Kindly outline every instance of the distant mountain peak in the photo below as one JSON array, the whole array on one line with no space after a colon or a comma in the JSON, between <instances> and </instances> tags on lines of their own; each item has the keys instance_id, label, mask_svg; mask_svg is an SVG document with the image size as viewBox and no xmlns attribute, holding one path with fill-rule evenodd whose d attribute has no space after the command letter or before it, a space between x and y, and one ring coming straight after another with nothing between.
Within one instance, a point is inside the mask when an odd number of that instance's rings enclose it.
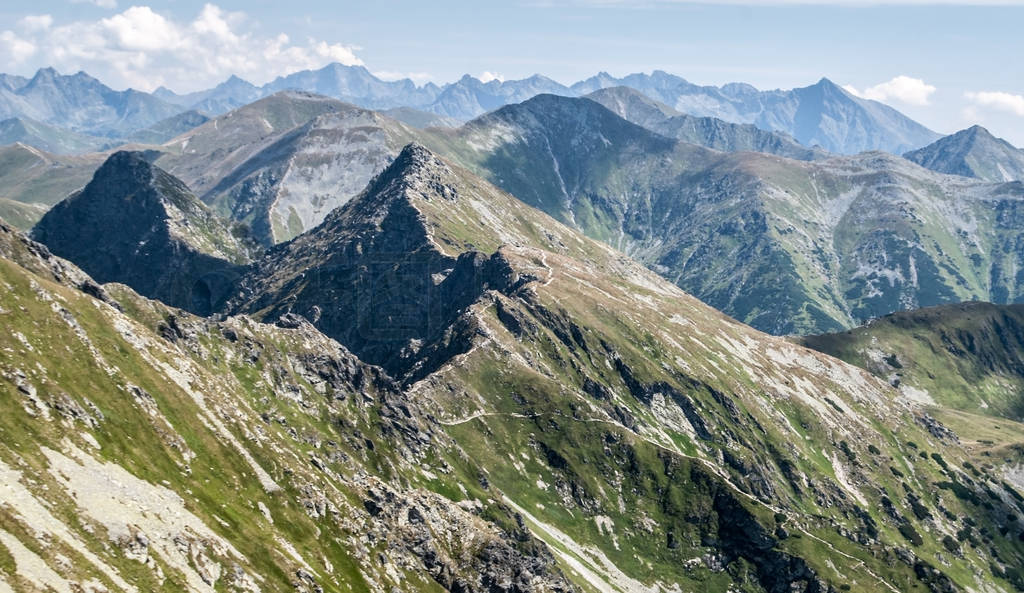
<instances>
[{"instance_id":1,"label":"distant mountain peak","mask_svg":"<svg viewBox=\"0 0 1024 593\"><path fill-rule=\"evenodd\" d=\"M1017 180L1024 180L1024 152L1003 139L997 137L980 125L975 125L942 138L920 149L906 153L905 158L927 168L944 173L976 178L995 183L999 183Z\"/></svg>"}]
</instances>

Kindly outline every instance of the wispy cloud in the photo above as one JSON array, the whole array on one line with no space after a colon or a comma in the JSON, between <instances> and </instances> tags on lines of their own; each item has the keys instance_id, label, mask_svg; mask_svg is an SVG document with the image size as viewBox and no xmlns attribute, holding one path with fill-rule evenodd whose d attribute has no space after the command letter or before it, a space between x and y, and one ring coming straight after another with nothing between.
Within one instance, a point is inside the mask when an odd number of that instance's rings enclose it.
<instances>
[{"instance_id":1,"label":"wispy cloud","mask_svg":"<svg viewBox=\"0 0 1024 593\"><path fill-rule=\"evenodd\" d=\"M226 11L214 4L206 4L193 20L184 22L175 20L147 6L134 6L106 18L57 24L47 15L24 17L17 29L0 32L0 54L8 57L8 69L23 66L53 66L62 71L85 70L116 86L130 86L147 90L163 84L181 92L212 86L233 73L258 83L298 70L319 67L333 61L349 65L361 65L355 47L311 38L295 43L284 33L269 36L258 34L245 13Z\"/></svg>"},{"instance_id":2,"label":"wispy cloud","mask_svg":"<svg viewBox=\"0 0 1024 593\"><path fill-rule=\"evenodd\" d=\"M842 87L855 96L883 102L894 100L910 105L919 106L929 106L929 97L937 90L935 86L927 84L923 80L903 75L899 75L888 81L867 88L861 91L850 85Z\"/></svg>"},{"instance_id":3,"label":"wispy cloud","mask_svg":"<svg viewBox=\"0 0 1024 593\"><path fill-rule=\"evenodd\" d=\"M973 107L982 107L1010 113L1019 116L1024 116L1024 95L1015 94L998 91L983 91L979 92L966 92L965 97L971 102ZM970 113L976 113L975 110Z\"/></svg>"}]
</instances>

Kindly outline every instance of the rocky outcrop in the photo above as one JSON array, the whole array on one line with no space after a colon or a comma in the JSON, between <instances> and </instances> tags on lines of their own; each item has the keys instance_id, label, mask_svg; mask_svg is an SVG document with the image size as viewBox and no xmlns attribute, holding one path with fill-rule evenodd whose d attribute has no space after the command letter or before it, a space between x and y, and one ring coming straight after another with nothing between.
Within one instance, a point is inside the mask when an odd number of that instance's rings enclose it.
<instances>
[{"instance_id":1,"label":"rocky outcrop","mask_svg":"<svg viewBox=\"0 0 1024 593\"><path fill-rule=\"evenodd\" d=\"M417 204L422 200L458 203L461 198L457 180L447 165L419 145L408 145L388 169L373 180L361 196L331 214L319 227L273 250L243 278L240 294L227 305L230 312L261 312L265 319L276 319L289 314L298 314L369 362L381 365L399 378L421 377L469 347L473 333L469 325L455 323L461 312L486 290L515 291L524 280L499 253L488 255L472 249L450 255L439 248Z\"/></svg>"},{"instance_id":2,"label":"rocky outcrop","mask_svg":"<svg viewBox=\"0 0 1024 593\"><path fill-rule=\"evenodd\" d=\"M136 152L117 152L108 159L85 188L54 207L33 229L32 236L56 254L69 259L101 283L121 281L144 295L201 314L210 314L227 294L253 250L244 235L230 228L194 197L185 185L150 162L145 154Z\"/></svg>"}]
</instances>

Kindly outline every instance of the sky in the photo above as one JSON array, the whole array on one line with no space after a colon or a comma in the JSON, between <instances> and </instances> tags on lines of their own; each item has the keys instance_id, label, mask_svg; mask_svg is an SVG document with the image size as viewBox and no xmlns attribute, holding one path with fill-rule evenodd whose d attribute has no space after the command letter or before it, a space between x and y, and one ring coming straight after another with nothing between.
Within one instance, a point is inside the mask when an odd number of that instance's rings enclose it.
<instances>
[{"instance_id":1,"label":"sky","mask_svg":"<svg viewBox=\"0 0 1024 593\"><path fill-rule=\"evenodd\" d=\"M804 87L825 76L858 95L883 101L940 133L950 133L977 123L1024 148L1024 41L1024 0L769 0L682 1L676 0L507 0L503 2L436 0L431 2L367 1L165 0L36 0L28 2L4 2L0 9L0 71L28 76L47 65L67 74L83 70L115 88L130 87L150 91L162 85L182 93L207 88L234 74L259 85L289 72L336 63L364 66L382 78L411 77L416 83L453 81L467 73L480 78L516 79L539 73L568 84L605 70L615 76L661 69L700 84L749 83L761 89Z\"/></svg>"}]
</instances>

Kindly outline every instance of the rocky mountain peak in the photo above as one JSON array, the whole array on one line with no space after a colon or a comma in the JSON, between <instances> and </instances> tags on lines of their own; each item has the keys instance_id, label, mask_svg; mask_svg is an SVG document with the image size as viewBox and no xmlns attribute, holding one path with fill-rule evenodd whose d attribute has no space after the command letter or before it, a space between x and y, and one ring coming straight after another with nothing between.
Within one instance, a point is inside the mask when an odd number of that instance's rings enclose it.
<instances>
[{"instance_id":1,"label":"rocky mountain peak","mask_svg":"<svg viewBox=\"0 0 1024 593\"><path fill-rule=\"evenodd\" d=\"M130 285L143 295L162 300L172 305L207 314L230 285L239 267L249 261L253 249L194 196L182 182L150 162L152 156L142 152L119 151L107 159L86 187L58 204L45 215L33 229L33 238L47 246L54 254L72 261L99 282L119 282Z\"/></svg>"}]
</instances>

